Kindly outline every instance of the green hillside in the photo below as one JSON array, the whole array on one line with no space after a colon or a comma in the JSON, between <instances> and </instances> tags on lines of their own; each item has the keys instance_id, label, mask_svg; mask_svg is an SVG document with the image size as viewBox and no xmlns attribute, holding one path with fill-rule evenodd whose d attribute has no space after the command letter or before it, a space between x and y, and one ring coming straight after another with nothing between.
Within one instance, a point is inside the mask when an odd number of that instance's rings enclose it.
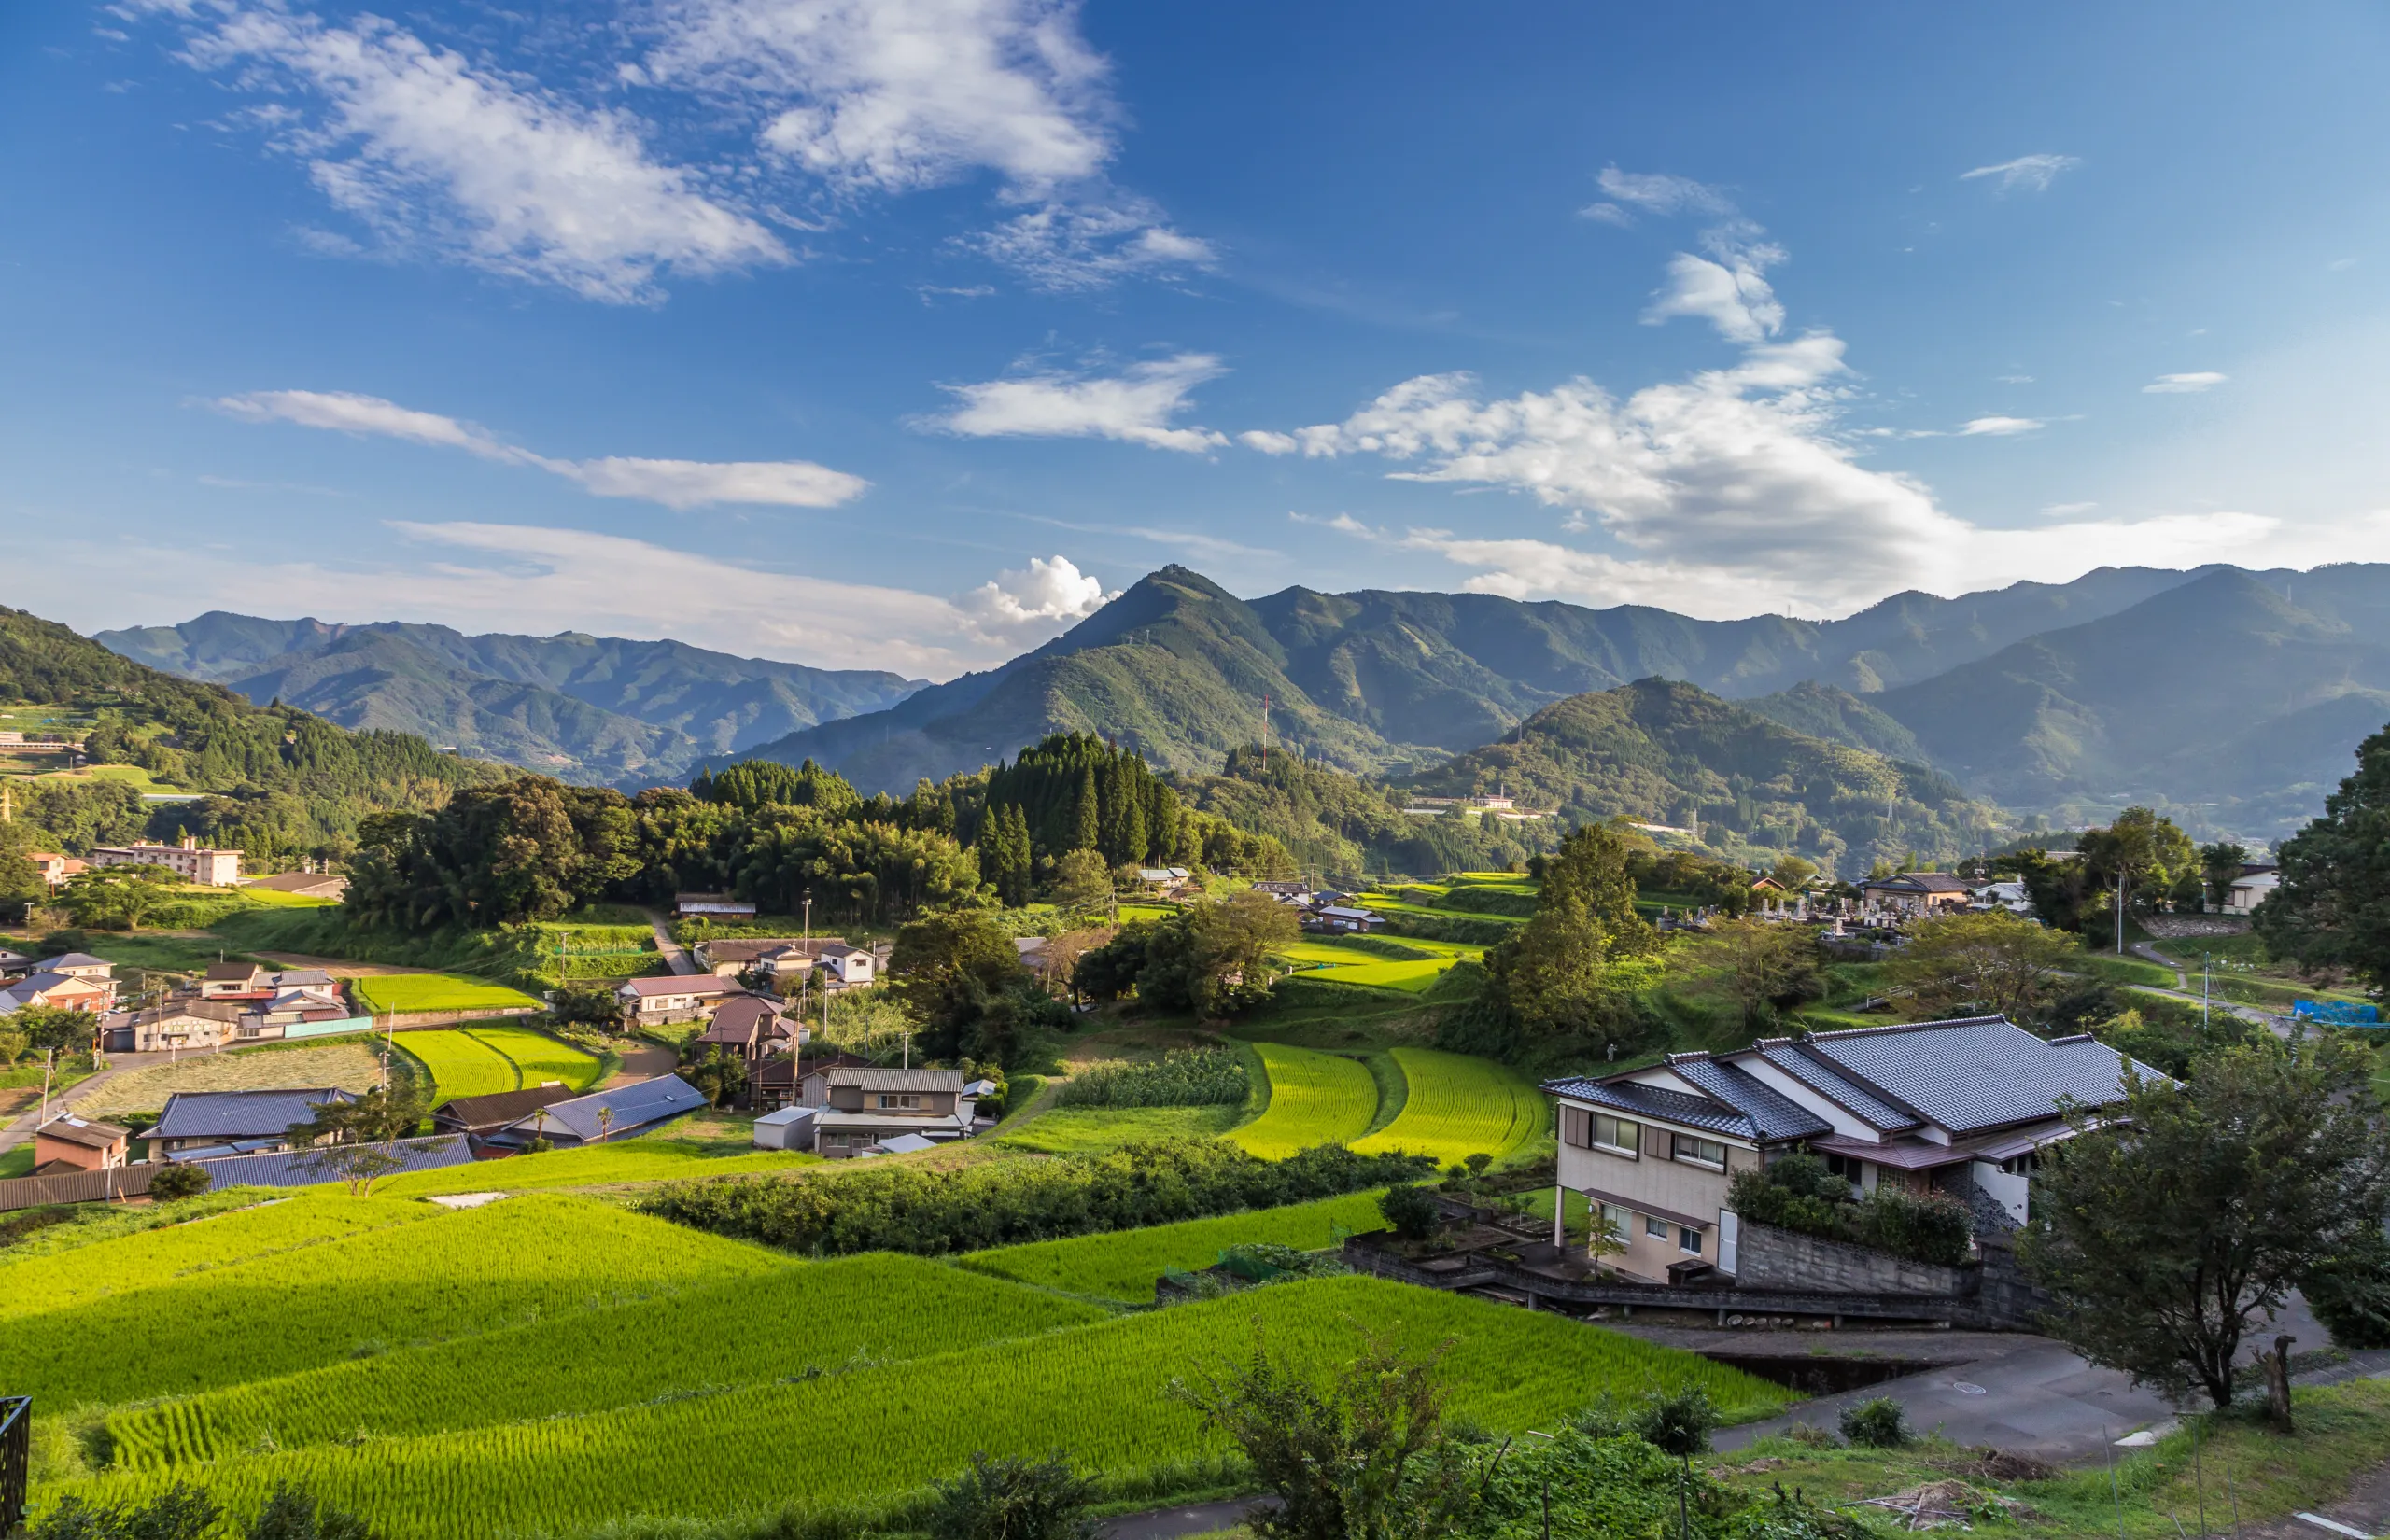
<instances>
[{"instance_id":1,"label":"green hillside","mask_svg":"<svg viewBox=\"0 0 2390 1540\"><path fill-rule=\"evenodd\" d=\"M469 636L443 626L399 623L336 625L314 620L276 621L214 611L182 624L99 633L98 641L127 657L189 678L223 682L257 703L278 699L349 727L402 731L571 780L640 784L678 782L703 755L727 753L822 721L886 707L919 688L921 682L881 671L835 671L710 651L677 642L603 638L572 632L543 637L501 634Z\"/></svg>"},{"instance_id":2,"label":"green hillside","mask_svg":"<svg viewBox=\"0 0 2390 1540\"><path fill-rule=\"evenodd\" d=\"M2390 718L2390 599L2379 567L2345 566L2299 575L2217 569L2109 618L2041 635L1933 679L1884 693L1875 703L1911 729L1932 759L1981 793L2016 806L2101 811L2141 800L2178 810L2189 825L2258 835L2285 833L2315 811L2323 793L2348 771L2355 742Z\"/></svg>"},{"instance_id":3,"label":"green hillside","mask_svg":"<svg viewBox=\"0 0 2390 1540\"><path fill-rule=\"evenodd\" d=\"M1953 857L1985 847L2009 820L1998 808L1969 799L1949 778L1925 767L1806 735L1691 685L1655 679L1570 698L1538 713L1508 735L1414 779L1421 792L1457 796L1505 789L1525 806L1557 810L1579 821L1617 817L1699 828L1703 842L1725 856L1753 863L1795 852L1839 875L1864 874L1876 861Z\"/></svg>"},{"instance_id":4,"label":"green hillside","mask_svg":"<svg viewBox=\"0 0 2390 1540\"><path fill-rule=\"evenodd\" d=\"M253 867L350 847L359 818L375 812L436 808L458 787L502 779L499 768L437 752L421 737L384 731L351 732L299 709L256 707L225 687L181 679L136 664L62 625L21 611L0 609L0 698L65 705L96 719L86 744L95 763L136 766L158 781L206 795L203 801L146 807L126 783L32 782L17 804L21 816L12 833L28 838L49 836L72 848L146 833L169 838L177 829L249 853Z\"/></svg>"},{"instance_id":5,"label":"green hillside","mask_svg":"<svg viewBox=\"0 0 2390 1540\"><path fill-rule=\"evenodd\" d=\"M1924 763L1928 758L1913 733L1895 719L1842 689L1807 680L1788 690L1738 702L1744 707L1803 735L1900 761Z\"/></svg>"}]
</instances>

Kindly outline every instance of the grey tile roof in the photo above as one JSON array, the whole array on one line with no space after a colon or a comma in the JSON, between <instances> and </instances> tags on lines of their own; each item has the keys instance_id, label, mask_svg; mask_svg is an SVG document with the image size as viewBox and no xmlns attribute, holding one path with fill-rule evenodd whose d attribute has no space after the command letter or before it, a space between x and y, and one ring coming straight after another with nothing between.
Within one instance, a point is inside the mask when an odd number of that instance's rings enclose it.
<instances>
[{"instance_id":1,"label":"grey tile roof","mask_svg":"<svg viewBox=\"0 0 2390 1540\"><path fill-rule=\"evenodd\" d=\"M1751 1140L1759 1138L1756 1125L1747 1113L1708 1098L1633 1082L1568 1079L1544 1083L1544 1091L1625 1113Z\"/></svg>"},{"instance_id":2,"label":"grey tile roof","mask_svg":"<svg viewBox=\"0 0 2390 1540\"><path fill-rule=\"evenodd\" d=\"M37 966L44 971L55 971L72 967L91 968L109 966L105 959L83 952L70 952L39 960Z\"/></svg>"},{"instance_id":3,"label":"grey tile roof","mask_svg":"<svg viewBox=\"0 0 2390 1540\"><path fill-rule=\"evenodd\" d=\"M169 1140L198 1139L230 1140L279 1137L292 1125L312 1121L315 1106L328 1101L351 1099L350 1094L334 1086L259 1091L182 1092L170 1096L158 1123L148 1131L148 1137Z\"/></svg>"},{"instance_id":4,"label":"grey tile roof","mask_svg":"<svg viewBox=\"0 0 2390 1540\"><path fill-rule=\"evenodd\" d=\"M1889 1132L1914 1128L1921 1125L1919 1118L1847 1077L1822 1058L1803 1052L1789 1040L1764 1040L1757 1047L1763 1059L1809 1086L1878 1129Z\"/></svg>"},{"instance_id":5,"label":"grey tile roof","mask_svg":"<svg viewBox=\"0 0 2390 1540\"><path fill-rule=\"evenodd\" d=\"M834 1086L851 1086L875 1092L937 1092L959 1093L963 1084L961 1071L946 1071L857 1068L841 1068L829 1071L828 1084Z\"/></svg>"},{"instance_id":6,"label":"grey tile roof","mask_svg":"<svg viewBox=\"0 0 2390 1540\"><path fill-rule=\"evenodd\" d=\"M743 987L734 980L711 974L655 975L627 979L622 988L642 999L678 995L706 996L743 992Z\"/></svg>"},{"instance_id":7,"label":"grey tile roof","mask_svg":"<svg viewBox=\"0 0 2390 1540\"><path fill-rule=\"evenodd\" d=\"M1736 1066L1703 1056L1679 1055L1668 1057L1669 1069L1703 1092L1744 1113L1750 1119L1759 1139L1765 1141L1786 1140L1833 1132L1831 1123Z\"/></svg>"},{"instance_id":8,"label":"grey tile roof","mask_svg":"<svg viewBox=\"0 0 2390 1540\"><path fill-rule=\"evenodd\" d=\"M336 1173L326 1170L315 1151L303 1150L234 1155L188 1162L207 1170L214 1179L211 1190L244 1185L277 1187L307 1186L340 1180ZM395 1141L388 1147L401 1157L401 1164L387 1174L399 1175L464 1164L473 1158L468 1139L459 1134Z\"/></svg>"},{"instance_id":9,"label":"grey tile roof","mask_svg":"<svg viewBox=\"0 0 2390 1540\"><path fill-rule=\"evenodd\" d=\"M602 1133L611 1140L708 1105L705 1096L674 1075L664 1075L556 1103L544 1109L544 1127L551 1132L564 1132L586 1142L600 1138L599 1112L610 1108L612 1113ZM529 1127L529 1119L518 1119L513 1127Z\"/></svg>"},{"instance_id":10,"label":"grey tile roof","mask_svg":"<svg viewBox=\"0 0 2390 1540\"><path fill-rule=\"evenodd\" d=\"M1806 1041L1804 1050L1821 1056L1837 1067L1957 1134L2051 1117L2060 1098L2096 1106L2120 1098L2123 1055L2087 1038L2049 1043L1997 1015L1818 1034ZM2160 1079L2157 1071L2141 1067L2144 1075Z\"/></svg>"}]
</instances>

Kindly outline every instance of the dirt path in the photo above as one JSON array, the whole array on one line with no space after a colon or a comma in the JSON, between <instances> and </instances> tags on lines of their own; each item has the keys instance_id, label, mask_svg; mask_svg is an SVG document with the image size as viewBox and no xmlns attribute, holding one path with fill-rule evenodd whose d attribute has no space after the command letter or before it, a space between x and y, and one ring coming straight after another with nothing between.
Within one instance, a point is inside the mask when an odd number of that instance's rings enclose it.
<instances>
[{"instance_id":1,"label":"dirt path","mask_svg":"<svg viewBox=\"0 0 2390 1540\"><path fill-rule=\"evenodd\" d=\"M670 936L666 919L659 911L644 910L660 953L672 974L683 976L696 974L699 970L686 950Z\"/></svg>"},{"instance_id":2,"label":"dirt path","mask_svg":"<svg viewBox=\"0 0 2390 1540\"><path fill-rule=\"evenodd\" d=\"M620 1049L622 1068L605 1085L612 1086L650 1079L670 1073L677 1068L678 1060L672 1051L659 1045L649 1044Z\"/></svg>"},{"instance_id":3,"label":"dirt path","mask_svg":"<svg viewBox=\"0 0 2390 1540\"><path fill-rule=\"evenodd\" d=\"M364 963L340 959L278 952L258 952L253 955L266 961L285 967L316 969L340 977L390 976L435 973L440 970L417 967Z\"/></svg>"}]
</instances>

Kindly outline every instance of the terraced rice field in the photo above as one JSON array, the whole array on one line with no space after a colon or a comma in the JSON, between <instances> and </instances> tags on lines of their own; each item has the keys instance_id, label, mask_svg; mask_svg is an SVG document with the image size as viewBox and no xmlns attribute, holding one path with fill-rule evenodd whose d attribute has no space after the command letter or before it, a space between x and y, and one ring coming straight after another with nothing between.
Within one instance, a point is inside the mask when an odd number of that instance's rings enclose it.
<instances>
[{"instance_id":1,"label":"terraced rice field","mask_svg":"<svg viewBox=\"0 0 2390 1540\"><path fill-rule=\"evenodd\" d=\"M1409 1092L1402 1110L1388 1126L1352 1145L1359 1153L1399 1150L1427 1155L1448 1166L1482 1151L1500 1161L1531 1147L1545 1137L1549 1114L1547 1100L1533 1083L1491 1060L1420 1048L1399 1047L1391 1054L1405 1076Z\"/></svg>"},{"instance_id":2,"label":"terraced rice field","mask_svg":"<svg viewBox=\"0 0 2390 1540\"><path fill-rule=\"evenodd\" d=\"M1273 1043L1255 1044L1270 1081L1270 1102L1262 1115L1230 1134L1230 1141L1253 1155L1276 1160L1322 1143L1350 1143L1360 1139L1376 1116L1379 1094L1368 1068L1358 1061L1312 1050Z\"/></svg>"},{"instance_id":3,"label":"terraced rice field","mask_svg":"<svg viewBox=\"0 0 2390 1540\"><path fill-rule=\"evenodd\" d=\"M483 1161L393 1178L377 1185L375 1193L400 1198L489 1191L520 1192L760 1173L817 1163L821 1157L796 1152L759 1151L732 1155L716 1155L699 1145L667 1139L640 1138L606 1144Z\"/></svg>"},{"instance_id":4,"label":"terraced rice field","mask_svg":"<svg viewBox=\"0 0 2390 1540\"><path fill-rule=\"evenodd\" d=\"M349 988L358 1003L373 1013L438 1011L491 1011L517 1007L538 1007L541 1002L513 988L462 975L439 973L371 974L348 979Z\"/></svg>"},{"instance_id":5,"label":"terraced rice field","mask_svg":"<svg viewBox=\"0 0 2390 1540\"><path fill-rule=\"evenodd\" d=\"M1299 942L1286 947L1279 954L1297 966L1298 977L1400 990L1407 993L1423 993L1452 965L1455 953L1424 959L1399 959L1374 957L1365 952L1321 942ZM1414 945L1405 938L1403 945Z\"/></svg>"},{"instance_id":6,"label":"terraced rice field","mask_svg":"<svg viewBox=\"0 0 2390 1540\"><path fill-rule=\"evenodd\" d=\"M528 1028L493 1025L394 1033L394 1044L421 1063L435 1084L435 1100L485 1095L559 1079L576 1090L585 1090L596 1082L602 1063L598 1057Z\"/></svg>"},{"instance_id":7,"label":"terraced rice field","mask_svg":"<svg viewBox=\"0 0 2390 1540\"><path fill-rule=\"evenodd\" d=\"M585 1414L719 1387L835 1372L861 1363L894 1363L1110 1318L1104 1308L916 1258L870 1255L816 1264L784 1263L778 1272L685 1290L596 1312L577 1310L521 1325L344 1363L119 1413L106 1421L121 1463L138 1470L210 1462L252 1449L267 1435L285 1450L352 1437L359 1427L377 1437L422 1435L558 1415Z\"/></svg>"},{"instance_id":8,"label":"terraced rice field","mask_svg":"<svg viewBox=\"0 0 2390 1540\"><path fill-rule=\"evenodd\" d=\"M391 1199L361 1200L375 1226L335 1239L304 1239L228 1263L194 1262L176 1271L117 1267L118 1249L176 1235L157 1231L42 1260L116 1278L119 1295L138 1296L139 1321L172 1323L165 1330L128 1329L125 1297L62 1301L45 1290L0 1333L0 1382L57 1407L191 1393L325 1365L352 1354L580 1311L695 1283L762 1277L787 1266L772 1253L581 1198L536 1194L458 1213L405 1204L430 1218L380 1225ZM342 1220L342 1211L360 1201L318 1188L280 1207L199 1222L176 1239L204 1248L216 1233L233 1245L254 1217L274 1235Z\"/></svg>"},{"instance_id":9,"label":"terraced rice field","mask_svg":"<svg viewBox=\"0 0 2390 1540\"><path fill-rule=\"evenodd\" d=\"M1242 1114L1235 1105L1190 1107L1141 1107L1126 1108L1062 1107L1046 1110L1015 1132L994 1141L1002 1147L1047 1154L1081 1153L1112 1149L1135 1140L1215 1137L1228 1131Z\"/></svg>"},{"instance_id":10,"label":"terraced rice field","mask_svg":"<svg viewBox=\"0 0 2390 1540\"><path fill-rule=\"evenodd\" d=\"M1335 1244L1344 1235L1385 1228L1374 1191L1306 1203L1150 1227L982 1251L962 1258L961 1267L1023 1282L1131 1304L1151 1303L1160 1275L1170 1269L1196 1270L1212 1266L1225 1248L1240 1244L1272 1243L1315 1251Z\"/></svg>"},{"instance_id":11,"label":"terraced rice field","mask_svg":"<svg viewBox=\"0 0 2390 1540\"><path fill-rule=\"evenodd\" d=\"M1626 1393L1658 1381L1699 1381L1734 1419L1766 1415L1791 1399L1786 1391L1704 1360L1555 1317L1358 1276L1279 1285L1225 1298L794 1383L765 1383L581 1415L221 1458L208 1472L209 1494L236 1513L253 1511L274 1482L291 1481L410 1540L475 1540L501 1531L577 1532L635 1512L704 1519L790 1506L802 1511L890 1499L963 1468L975 1451L1035 1458L1062 1448L1082 1466L1115 1477L1224 1456L1225 1445L1164 1393L1171 1379L1223 1364L1260 1330L1272 1350L1313 1376L1351 1359L1364 1321L1399 1348L1421 1354L1450 1339L1441 1370L1454 1411L1503 1435L1549 1424L1608 1388ZM162 1489L178 1472L172 1466L99 1477L77 1487L100 1503ZM803 1430L802 1458L794 1457L790 1430Z\"/></svg>"}]
</instances>

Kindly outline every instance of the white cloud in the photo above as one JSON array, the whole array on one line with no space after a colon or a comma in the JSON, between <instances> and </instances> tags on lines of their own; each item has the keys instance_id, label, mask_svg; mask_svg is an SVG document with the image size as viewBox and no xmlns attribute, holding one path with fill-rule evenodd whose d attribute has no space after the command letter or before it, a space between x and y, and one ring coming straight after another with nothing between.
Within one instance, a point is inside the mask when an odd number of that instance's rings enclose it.
<instances>
[{"instance_id":1,"label":"white cloud","mask_svg":"<svg viewBox=\"0 0 2390 1540\"><path fill-rule=\"evenodd\" d=\"M2045 517L2072 517L2095 511L2101 505L2096 501L2075 501L2048 504L2040 511Z\"/></svg>"},{"instance_id":2,"label":"white cloud","mask_svg":"<svg viewBox=\"0 0 2390 1540\"><path fill-rule=\"evenodd\" d=\"M1638 174L1623 172L1613 164L1597 175L1597 183L1608 197L1655 214L1669 215L1683 213L1723 215L1733 213L1733 204L1720 189L1689 178L1668 174Z\"/></svg>"},{"instance_id":3,"label":"white cloud","mask_svg":"<svg viewBox=\"0 0 2390 1540\"><path fill-rule=\"evenodd\" d=\"M1247 430L1237 435L1237 441L1257 452L1274 456L1296 453L1301 446L1300 441L1292 435L1268 430Z\"/></svg>"},{"instance_id":4,"label":"white cloud","mask_svg":"<svg viewBox=\"0 0 2390 1540\"><path fill-rule=\"evenodd\" d=\"M1111 187L1104 173L1118 148L1109 63L1081 35L1076 0L665 0L663 41L648 58L645 77L743 102L763 119L757 141L767 154L846 193L903 193L992 172L1005 202L1027 209L962 244L1022 273L1035 287L1061 290L1101 287L1126 276L1208 267L1216 256L1209 244L1177 231L1153 203Z\"/></svg>"},{"instance_id":5,"label":"white cloud","mask_svg":"<svg viewBox=\"0 0 2390 1540\"><path fill-rule=\"evenodd\" d=\"M1624 228L1634 225L1634 218L1629 211L1618 203L1604 202L1586 206L1579 211L1581 217Z\"/></svg>"},{"instance_id":6,"label":"white cloud","mask_svg":"<svg viewBox=\"0 0 2390 1540\"><path fill-rule=\"evenodd\" d=\"M1961 173L1960 180L1998 177L1998 190L2003 193L2019 189L2038 192L2046 189L2060 173L2080 166L2083 162L2079 158L2061 154L2032 154L2001 163L1982 166Z\"/></svg>"},{"instance_id":7,"label":"white cloud","mask_svg":"<svg viewBox=\"0 0 2390 1540\"><path fill-rule=\"evenodd\" d=\"M2003 415L1987 415L1969 420L1957 430L1959 436L2013 436L2035 431L2046 426L2044 420Z\"/></svg>"},{"instance_id":8,"label":"white cloud","mask_svg":"<svg viewBox=\"0 0 2390 1540\"><path fill-rule=\"evenodd\" d=\"M790 260L789 251L762 225L711 190L701 174L651 157L638 119L621 111L580 106L428 45L402 27L367 16L345 27L273 7L224 3L204 8L183 2L182 14L201 21L189 34L184 58L200 68L220 71L234 88L276 98L252 115L279 147L304 160L319 190L394 249L427 251L497 273L556 284L588 298L616 302L654 301L659 272L700 275ZM336 251L341 239L302 236L316 249Z\"/></svg>"},{"instance_id":9,"label":"white cloud","mask_svg":"<svg viewBox=\"0 0 2390 1540\"><path fill-rule=\"evenodd\" d=\"M2228 380L2228 375L2212 371L2164 374L2142 387L2143 393L2164 394L2203 392Z\"/></svg>"},{"instance_id":10,"label":"white cloud","mask_svg":"<svg viewBox=\"0 0 2390 1540\"><path fill-rule=\"evenodd\" d=\"M1100 580L1081 572L1064 556L1032 558L1026 570L1006 571L962 597L958 606L969 619L973 633L988 639L1025 647L1057 635L1095 612L1119 595L1106 593Z\"/></svg>"},{"instance_id":11,"label":"white cloud","mask_svg":"<svg viewBox=\"0 0 2390 1540\"><path fill-rule=\"evenodd\" d=\"M405 408L386 399L347 392L267 391L220 399L213 404L231 414L254 422L280 422L461 450L494 462L535 468L575 482L596 496L650 500L680 511L718 503L743 503L817 508L836 506L860 496L869 483L861 478L806 461L707 462L612 456L581 461L550 458L505 441L483 427L438 414Z\"/></svg>"},{"instance_id":12,"label":"white cloud","mask_svg":"<svg viewBox=\"0 0 2390 1540\"><path fill-rule=\"evenodd\" d=\"M1780 330L1785 312L1764 275L1764 267L1782 259L1778 248L1761 245L1722 251L1722 263L1686 253L1677 253L1668 262L1668 285L1654 294L1642 317L1646 324L1657 325L1678 315L1708 319L1724 338L1736 343L1755 343Z\"/></svg>"},{"instance_id":13,"label":"white cloud","mask_svg":"<svg viewBox=\"0 0 2390 1540\"><path fill-rule=\"evenodd\" d=\"M1047 202L984 231L961 239L958 244L1018 271L1034 286L1056 293L1103 287L1123 277L1213 267L1217 255L1209 244L1169 228L1159 209L1145 200L1115 197L1090 203Z\"/></svg>"},{"instance_id":14,"label":"white cloud","mask_svg":"<svg viewBox=\"0 0 2390 1540\"><path fill-rule=\"evenodd\" d=\"M942 386L961 403L950 413L922 425L966 437L1097 437L1195 454L1227 446L1227 436L1210 428L1169 426L1188 405L1190 389L1227 371L1216 356L1190 353L1132 366L1115 377L1045 372L977 384Z\"/></svg>"}]
</instances>

